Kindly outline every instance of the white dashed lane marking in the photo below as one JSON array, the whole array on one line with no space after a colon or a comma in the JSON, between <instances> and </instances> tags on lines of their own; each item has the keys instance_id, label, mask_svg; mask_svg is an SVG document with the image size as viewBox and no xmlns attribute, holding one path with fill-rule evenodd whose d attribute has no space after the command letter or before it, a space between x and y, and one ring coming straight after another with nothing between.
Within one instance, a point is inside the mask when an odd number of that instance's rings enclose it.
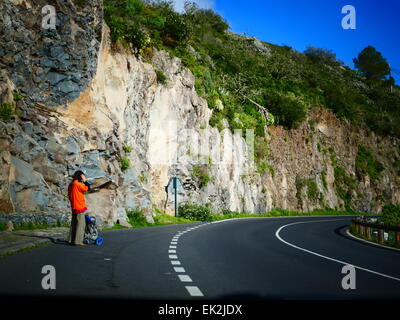
<instances>
[{"instance_id":1,"label":"white dashed lane marking","mask_svg":"<svg viewBox=\"0 0 400 320\"><path fill-rule=\"evenodd\" d=\"M178 275L179 280L184 283L192 283L193 281L181 265L181 262L176 259L178 259L177 252L177 248L180 237L187 233L195 230L202 227L211 224L209 223L205 223L195 227L187 228L186 230L177 232L173 237L170 243L168 254L174 269L174 270ZM200 289L196 286L185 286L185 287L191 297L202 297L204 296Z\"/></svg>"},{"instance_id":2,"label":"white dashed lane marking","mask_svg":"<svg viewBox=\"0 0 400 320\"><path fill-rule=\"evenodd\" d=\"M205 296L203 294L198 287L194 286L188 286L184 287L186 288L190 295L190 296L195 297L201 297Z\"/></svg>"},{"instance_id":3,"label":"white dashed lane marking","mask_svg":"<svg viewBox=\"0 0 400 320\"><path fill-rule=\"evenodd\" d=\"M187 275L178 275L179 278L181 282L193 282L191 278Z\"/></svg>"}]
</instances>

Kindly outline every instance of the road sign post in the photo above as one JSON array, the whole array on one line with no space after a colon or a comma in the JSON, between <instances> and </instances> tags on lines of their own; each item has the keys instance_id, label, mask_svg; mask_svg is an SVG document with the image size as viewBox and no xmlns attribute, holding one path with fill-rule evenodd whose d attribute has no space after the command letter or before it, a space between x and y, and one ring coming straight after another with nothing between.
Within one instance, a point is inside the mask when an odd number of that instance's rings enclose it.
<instances>
[{"instance_id":1,"label":"road sign post","mask_svg":"<svg viewBox=\"0 0 400 320\"><path fill-rule=\"evenodd\" d=\"M178 211L178 178L176 177L174 177L173 180L174 197L175 211L175 217L178 217L179 212Z\"/></svg>"}]
</instances>

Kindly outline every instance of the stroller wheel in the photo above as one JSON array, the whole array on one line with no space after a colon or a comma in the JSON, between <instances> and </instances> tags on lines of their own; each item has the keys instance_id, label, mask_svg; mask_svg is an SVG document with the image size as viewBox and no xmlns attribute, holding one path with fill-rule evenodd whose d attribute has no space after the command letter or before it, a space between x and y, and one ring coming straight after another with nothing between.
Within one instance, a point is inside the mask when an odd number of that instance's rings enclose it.
<instances>
[{"instance_id":1,"label":"stroller wheel","mask_svg":"<svg viewBox=\"0 0 400 320\"><path fill-rule=\"evenodd\" d=\"M87 245L90 244L90 240L86 238L84 238L83 243Z\"/></svg>"},{"instance_id":2,"label":"stroller wheel","mask_svg":"<svg viewBox=\"0 0 400 320\"><path fill-rule=\"evenodd\" d=\"M95 241L96 245L100 246L101 245L103 244L103 238L100 236L99 236L96 241L96 243Z\"/></svg>"}]
</instances>

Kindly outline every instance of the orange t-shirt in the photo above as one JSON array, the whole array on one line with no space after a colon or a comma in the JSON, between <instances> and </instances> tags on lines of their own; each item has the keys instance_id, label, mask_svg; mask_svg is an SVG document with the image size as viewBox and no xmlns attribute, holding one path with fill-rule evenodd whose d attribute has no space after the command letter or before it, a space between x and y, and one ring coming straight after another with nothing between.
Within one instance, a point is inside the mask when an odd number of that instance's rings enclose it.
<instances>
[{"instance_id":1,"label":"orange t-shirt","mask_svg":"<svg viewBox=\"0 0 400 320\"><path fill-rule=\"evenodd\" d=\"M83 184L76 180L74 180L69 186L68 191L69 199L71 203L71 207L74 213L82 213L86 211L87 209L85 200L84 195L84 193L88 191L89 187Z\"/></svg>"}]
</instances>

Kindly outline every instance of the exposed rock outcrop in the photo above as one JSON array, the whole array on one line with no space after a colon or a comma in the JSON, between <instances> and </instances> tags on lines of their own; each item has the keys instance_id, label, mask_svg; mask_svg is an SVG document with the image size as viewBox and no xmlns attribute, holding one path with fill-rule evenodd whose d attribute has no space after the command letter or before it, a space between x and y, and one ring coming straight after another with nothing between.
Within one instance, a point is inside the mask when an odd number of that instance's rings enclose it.
<instances>
[{"instance_id":1,"label":"exposed rock outcrop","mask_svg":"<svg viewBox=\"0 0 400 320\"><path fill-rule=\"evenodd\" d=\"M400 203L400 184L397 170L393 165L393 159L399 159L399 141L393 138L370 135L336 117L324 109L316 109L308 120L297 129L288 131L278 126L266 128L269 154L269 169L260 174L252 155L251 136L227 129L221 132L208 125L212 113L205 100L196 94L194 76L178 59L170 57L166 52L154 50L150 62L136 57L127 49L112 49L108 27L102 24L99 2L92 0L92 6L78 8L70 1L57 1L59 22L56 33L41 31L36 18L30 22L32 28L27 32L28 16L38 16L41 2L7 0L0 3L0 12L5 12L1 25L17 26L16 31L2 31L0 38L12 44L2 48L0 90L2 101L13 102L15 92L22 92L23 99L16 102L20 115L10 122L0 121L0 220L16 222L34 219L49 222L68 220L70 215L69 205L66 197L71 175L78 169L83 169L95 185L102 187L87 196L88 207L104 224L123 223L127 219L125 209L142 208L151 222L154 207L173 213L173 197L164 190L173 175L178 175L183 184L179 200L211 205L212 209L219 212L224 209L253 213L263 213L276 207L306 211L325 207L343 209L347 206L366 211L379 211L384 203ZM368 175L356 171L355 160L360 143L370 148L385 168L377 181L371 181ZM349 188L339 185L338 168L355 183ZM161 71L167 78L166 84L158 83L156 71ZM24 63L17 67L18 52L28 46L23 53ZM122 162L131 166L123 169ZM72 9L77 10L72 19Z\"/></svg>"}]
</instances>

